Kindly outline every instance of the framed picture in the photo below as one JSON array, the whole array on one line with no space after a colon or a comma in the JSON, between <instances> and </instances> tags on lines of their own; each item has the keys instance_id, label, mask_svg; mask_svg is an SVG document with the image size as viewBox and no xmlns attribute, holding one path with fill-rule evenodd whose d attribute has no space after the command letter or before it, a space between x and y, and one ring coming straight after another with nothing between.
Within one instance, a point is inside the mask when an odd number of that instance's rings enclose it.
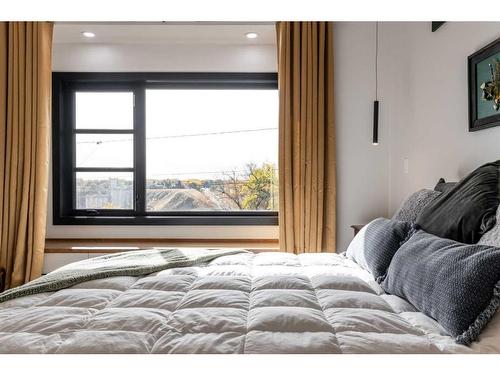
<instances>
[{"instance_id":1,"label":"framed picture","mask_svg":"<svg viewBox=\"0 0 500 375\"><path fill-rule=\"evenodd\" d=\"M469 106L469 131L475 131L500 125L500 38L468 57L468 84Z\"/></svg>"}]
</instances>

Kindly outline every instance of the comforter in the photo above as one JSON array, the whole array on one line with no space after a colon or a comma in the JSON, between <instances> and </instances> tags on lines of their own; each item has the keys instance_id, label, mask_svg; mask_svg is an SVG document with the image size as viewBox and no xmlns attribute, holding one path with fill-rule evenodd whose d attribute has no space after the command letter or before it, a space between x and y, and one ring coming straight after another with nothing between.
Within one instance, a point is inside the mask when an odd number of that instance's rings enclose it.
<instances>
[{"instance_id":1,"label":"comforter","mask_svg":"<svg viewBox=\"0 0 500 375\"><path fill-rule=\"evenodd\" d=\"M341 255L331 254L242 253L220 257L209 262L194 266L168 269L143 276L121 276L83 282L66 289L18 298L0 304L0 352L5 353L462 353L487 352L500 353L500 317L497 313L477 342L468 347L456 344L434 320L421 313L401 298L385 294L369 273Z\"/></svg>"}]
</instances>

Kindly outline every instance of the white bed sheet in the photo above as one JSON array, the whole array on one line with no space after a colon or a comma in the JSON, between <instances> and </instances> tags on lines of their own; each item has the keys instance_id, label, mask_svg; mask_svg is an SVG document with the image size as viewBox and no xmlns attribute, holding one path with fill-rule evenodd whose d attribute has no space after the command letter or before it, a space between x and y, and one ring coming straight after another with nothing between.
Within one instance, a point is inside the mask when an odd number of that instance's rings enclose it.
<instances>
[{"instance_id":1,"label":"white bed sheet","mask_svg":"<svg viewBox=\"0 0 500 375\"><path fill-rule=\"evenodd\" d=\"M262 253L224 256L202 266L171 269L141 277L116 277L82 283L68 289L20 298L0 304L0 353L500 353L500 317L498 312L477 342L468 347L456 344L442 329L436 321L419 312L403 299L386 294L368 273L351 261L338 254L311 254Z\"/></svg>"}]
</instances>

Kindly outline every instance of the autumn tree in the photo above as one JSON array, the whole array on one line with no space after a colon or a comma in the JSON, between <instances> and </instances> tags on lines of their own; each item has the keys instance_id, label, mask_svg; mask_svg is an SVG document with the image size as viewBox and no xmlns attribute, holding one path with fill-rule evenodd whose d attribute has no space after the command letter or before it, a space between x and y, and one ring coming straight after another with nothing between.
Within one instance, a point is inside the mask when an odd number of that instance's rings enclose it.
<instances>
[{"instance_id":1,"label":"autumn tree","mask_svg":"<svg viewBox=\"0 0 500 375\"><path fill-rule=\"evenodd\" d=\"M260 167L258 167L254 164L248 164L247 167L248 171L246 180L243 186L244 197L243 204L244 209L251 210L270 210L274 209L274 187L276 182L275 169L273 164L265 163Z\"/></svg>"},{"instance_id":2,"label":"autumn tree","mask_svg":"<svg viewBox=\"0 0 500 375\"><path fill-rule=\"evenodd\" d=\"M240 210L273 210L277 209L277 201L276 192L277 180L276 171L274 165L269 163L264 163L259 167L255 164L251 163L246 165L246 169L243 174L233 171L226 173L223 182L217 185L217 190L236 204Z\"/></svg>"}]
</instances>

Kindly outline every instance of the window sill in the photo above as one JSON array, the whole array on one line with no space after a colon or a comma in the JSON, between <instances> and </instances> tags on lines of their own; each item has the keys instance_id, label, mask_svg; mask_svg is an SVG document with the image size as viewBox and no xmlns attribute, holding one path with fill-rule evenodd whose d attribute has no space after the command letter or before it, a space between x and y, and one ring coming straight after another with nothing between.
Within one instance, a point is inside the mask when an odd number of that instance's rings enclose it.
<instances>
[{"instance_id":1,"label":"window sill","mask_svg":"<svg viewBox=\"0 0 500 375\"><path fill-rule=\"evenodd\" d=\"M90 238L86 239L81 238L65 239L59 238L57 239L46 239L45 250L45 254L101 254L150 249L154 247L173 247L228 248L244 248L256 252L279 251L278 239L213 239L179 238L114 238L94 239Z\"/></svg>"}]
</instances>

